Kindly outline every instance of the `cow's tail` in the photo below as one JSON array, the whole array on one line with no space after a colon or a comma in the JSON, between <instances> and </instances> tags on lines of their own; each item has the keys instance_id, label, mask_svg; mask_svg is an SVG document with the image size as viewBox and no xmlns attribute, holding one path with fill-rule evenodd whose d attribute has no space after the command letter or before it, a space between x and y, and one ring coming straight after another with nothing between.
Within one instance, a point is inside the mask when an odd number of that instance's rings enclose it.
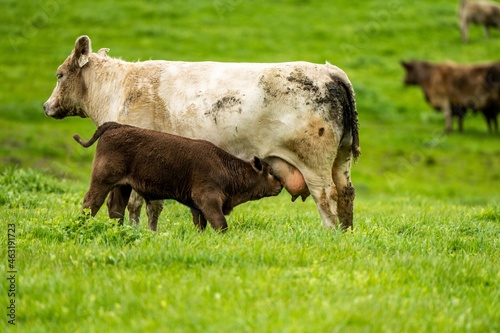
<instances>
[{"instance_id":1,"label":"cow's tail","mask_svg":"<svg viewBox=\"0 0 500 333\"><path fill-rule=\"evenodd\" d=\"M342 137L342 141L350 135L352 139L351 143L351 151L355 161L357 159L361 152L359 141L359 133L358 114L355 101L355 94L351 84L346 84L345 82L339 81L342 87L346 94L347 100L344 101L343 106L343 124L344 132Z\"/></svg>"},{"instance_id":2,"label":"cow's tail","mask_svg":"<svg viewBox=\"0 0 500 333\"><path fill-rule=\"evenodd\" d=\"M86 142L77 134L76 133L73 137L80 145L86 148L90 147L93 144L102 136L102 134L106 132L107 130L121 127L124 126L120 124L115 122L107 122L102 125L98 127L91 139L88 139L90 140Z\"/></svg>"}]
</instances>

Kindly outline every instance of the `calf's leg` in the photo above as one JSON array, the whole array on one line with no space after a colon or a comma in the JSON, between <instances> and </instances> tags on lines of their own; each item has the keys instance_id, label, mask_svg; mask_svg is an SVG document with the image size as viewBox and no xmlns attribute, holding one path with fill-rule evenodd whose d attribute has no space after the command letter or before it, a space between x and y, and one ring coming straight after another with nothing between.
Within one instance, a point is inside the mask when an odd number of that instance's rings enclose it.
<instances>
[{"instance_id":1,"label":"calf's leg","mask_svg":"<svg viewBox=\"0 0 500 333\"><path fill-rule=\"evenodd\" d=\"M84 199L82 210L84 214L86 209L90 208L91 216L95 216L100 208L103 204L108 194L111 190L113 186L108 186L98 183L92 182L90 187L87 193L85 194Z\"/></svg>"},{"instance_id":2,"label":"calf's leg","mask_svg":"<svg viewBox=\"0 0 500 333\"><path fill-rule=\"evenodd\" d=\"M146 210L148 218L148 225L151 230L156 231L159 217L163 209L164 204L164 200L156 200L150 201L146 204ZM140 220L140 214L142 206L143 206L144 200L136 191L132 191L127 207L129 211L129 216L131 223L135 223L138 224Z\"/></svg>"},{"instance_id":3,"label":"calf's leg","mask_svg":"<svg viewBox=\"0 0 500 333\"><path fill-rule=\"evenodd\" d=\"M149 229L153 231L157 231L157 226L159 217L162 210L163 210L164 202L163 200L155 200L153 201L147 201L146 204L146 210L148 218L148 223Z\"/></svg>"},{"instance_id":4,"label":"calf's leg","mask_svg":"<svg viewBox=\"0 0 500 333\"><path fill-rule=\"evenodd\" d=\"M108 212L110 218L118 219L120 224L123 224L124 214L125 216L125 210L127 206L132 189L129 185L124 185L120 186L114 188L110 193L107 200Z\"/></svg>"},{"instance_id":5,"label":"calf's leg","mask_svg":"<svg viewBox=\"0 0 500 333\"><path fill-rule=\"evenodd\" d=\"M205 230L207 225L207 221L200 211L194 208L191 208L192 218L193 216L193 222L196 227L201 231L203 231Z\"/></svg>"},{"instance_id":6,"label":"calf's leg","mask_svg":"<svg viewBox=\"0 0 500 333\"><path fill-rule=\"evenodd\" d=\"M214 230L224 232L226 231L228 227L227 222L223 213L222 208L222 199L217 194L209 193L205 192L198 196L193 198L196 205L199 209L206 220L210 223Z\"/></svg>"}]
</instances>

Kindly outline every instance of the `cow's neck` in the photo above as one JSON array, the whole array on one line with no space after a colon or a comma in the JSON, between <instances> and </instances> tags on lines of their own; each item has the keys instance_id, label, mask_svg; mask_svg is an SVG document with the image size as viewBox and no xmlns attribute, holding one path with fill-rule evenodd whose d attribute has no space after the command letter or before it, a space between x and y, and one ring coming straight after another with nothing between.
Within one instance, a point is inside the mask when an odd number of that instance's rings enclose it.
<instances>
[{"instance_id":1,"label":"cow's neck","mask_svg":"<svg viewBox=\"0 0 500 333\"><path fill-rule=\"evenodd\" d=\"M89 63L90 68L85 71L83 75L87 91L87 97L85 103L85 111L87 116L98 126L102 125L104 122L117 120L120 105L123 104L123 82L129 67L132 64L120 60L109 58L94 57Z\"/></svg>"}]
</instances>

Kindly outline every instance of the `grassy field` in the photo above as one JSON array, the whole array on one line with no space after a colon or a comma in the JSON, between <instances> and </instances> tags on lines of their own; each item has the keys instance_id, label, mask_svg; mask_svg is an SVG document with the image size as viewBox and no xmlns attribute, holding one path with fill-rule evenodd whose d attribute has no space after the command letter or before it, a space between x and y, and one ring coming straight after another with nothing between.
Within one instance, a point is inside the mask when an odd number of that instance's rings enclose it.
<instances>
[{"instance_id":1,"label":"grassy field","mask_svg":"<svg viewBox=\"0 0 500 333\"><path fill-rule=\"evenodd\" d=\"M490 40L484 39L481 27L471 27L469 45L461 44L456 15L457 1L365 1L362 6L351 1L304 0L260 1L224 0L202 1L102 1L72 2L64 0L22 2L5 0L0 15L0 76L4 85L0 92L0 212L3 234L0 238L2 331L37 332L403 332L500 332L500 135L488 135L484 119L478 114L467 114L464 133L444 134L444 117L430 109L418 88L403 88L400 60L417 59L470 63L497 60L500 49L500 31L492 31ZM279 62L297 60L321 63L328 61L347 71L357 94L362 154L352 176L357 191L354 232L324 231L313 201L291 203L289 193L240 206L228 217L230 231L222 236L210 230L200 235L192 225L188 208L168 201L160 219L158 235L147 231L144 221L140 227L115 226L102 210L94 219L83 220L78 213L88 185L93 149L84 150L71 138L75 132L88 139L95 127L88 119L53 120L43 115L42 105L54 88L56 67L69 55L77 36L90 35L94 50L109 46L111 56L131 61L151 59ZM8 262L9 233L15 235L15 261ZM16 326L8 324L10 301L15 300ZM12 263L16 272L14 285L8 281Z\"/></svg>"}]
</instances>

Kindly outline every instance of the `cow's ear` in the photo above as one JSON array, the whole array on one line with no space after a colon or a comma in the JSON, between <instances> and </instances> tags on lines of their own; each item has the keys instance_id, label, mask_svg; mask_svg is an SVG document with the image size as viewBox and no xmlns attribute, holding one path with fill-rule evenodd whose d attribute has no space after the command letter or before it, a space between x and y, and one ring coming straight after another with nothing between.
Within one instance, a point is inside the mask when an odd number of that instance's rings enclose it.
<instances>
[{"instance_id":1,"label":"cow's ear","mask_svg":"<svg viewBox=\"0 0 500 333\"><path fill-rule=\"evenodd\" d=\"M410 67L410 63L403 61L400 62L400 63L404 68L408 68Z\"/></svg>"},{"instance_id":2,"label":"cow's ear","mask_svg":"<svg viewBox=\"0 0 500 333\"><path fill-rule=\"evenodd\" d=\"M251 162L252 167L258 172L262 172L263 168L261 161L258 157L254 157L252 161Z\"/></svg>"},{"instance_id":3,"label":"cow's ear","mask_svg":"<svg viewBox=\"0 0 500 333\"><path fill-rule=\"evenodd\" d=\"M89 57L92 51L90 38L87 36L82 36L77 39L77 40L75 44L74 54L76 65L81 68L82 67L88 63L89 59Z\"/></svg>"}]
</instances>

